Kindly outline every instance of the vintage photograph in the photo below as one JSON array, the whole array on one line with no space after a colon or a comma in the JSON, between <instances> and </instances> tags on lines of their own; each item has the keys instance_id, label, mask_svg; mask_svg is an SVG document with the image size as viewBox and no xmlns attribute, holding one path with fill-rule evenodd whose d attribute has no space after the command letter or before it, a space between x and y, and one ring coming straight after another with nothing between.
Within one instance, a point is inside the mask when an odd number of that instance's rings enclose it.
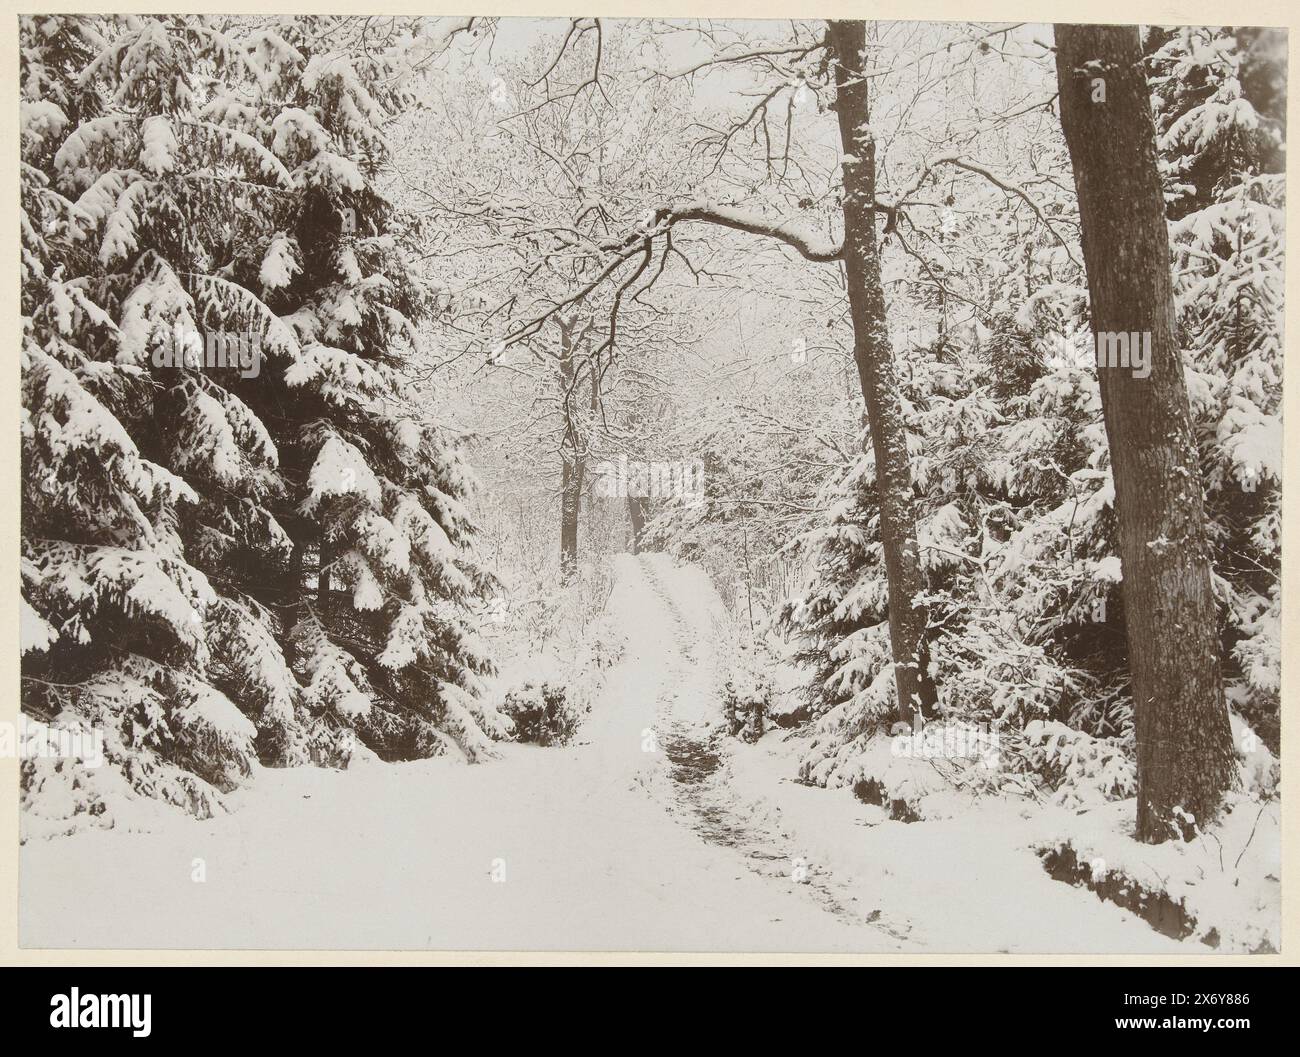
<instances>
[{"instance_id":1,"label":"vintage photograph","mask_svg":"<svg viewBox=\"0 0 1300 1057\"><path fill-rule=\"evenodd\" d=\"M21 14L18 30L21 708L0 739L19 767L18 942L22 948L141 950L808 952L875 954L1267 955L1281 952L1281 585L1287 30L1255 26L368 15Z\"/></svg>"}]
</instances>

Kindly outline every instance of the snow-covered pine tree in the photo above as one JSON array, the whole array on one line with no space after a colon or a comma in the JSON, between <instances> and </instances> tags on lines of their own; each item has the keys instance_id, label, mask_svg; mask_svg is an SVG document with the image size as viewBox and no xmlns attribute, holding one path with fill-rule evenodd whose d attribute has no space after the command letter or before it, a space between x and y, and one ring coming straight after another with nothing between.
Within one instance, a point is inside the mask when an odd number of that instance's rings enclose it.
<instances>
[{"instance_id":1,"label":"snow-covered pine tree","mask_svg":"<svg viewBox=\"0 0 1300 1057\"><path fill-rule=\"evenodd\" d=\"M810 670L806 690L810 715L818 717L844 704L853 714L852 724L858 734L873 725L887 727L895 717L887 618L887 591L881 559L871 458L864 436L864 454L852 463L847 472L829 486L824 523L796 537L789 549L805 558L814 570L806 591L783 601L777 615L777 626L800 642L796 660Z\"/></svg>"},{"instance_id":2,"label":"snow-covered pine tree","mask_svg":"<svg viewBox=\"0 0 1300 1057\"><path fill-rule=\"evenodd\" d=\"M114 314L117 295L100 257L103 190L125 187L115 167L101 184L62 179L69 140L100 152L124 116L114 112L112 93L98 79L81 75L124 24L90 18L28 17L21 20L23 150L22 359L24 492L22 514L24 711L40 719L90 723L103 732L105 757L134 788L205 815L252 763L255 726L204 676L211 657L202 620L218 599L206 575L187 559L180 531L181 508L199 503L195 488L165 466L151 435L153 389L147 369L122 354L123 332ZM23 763L24 789L46 788L43 803L60 802L53 789L62 786L70 813L104 814L104 797L115 783L69 760L37 759Z\"/></svg>"},{"instance_id":3,"label":"snow-covered pine tree","mask_svg":"<svg viewBox=\"0 0 1300 1057\"><path fill-rule=\"evenodd\" d=\"M456 749L475 760L509 725L484 703L478 678L491 668L473 632L466 605L492 585L472 556L473 527L462 502L473 486L453 436L420 418L404 393L403 369L418 342L417 323L435 308L429 290L414 270L416 227L374 187L389 156L380 125L412 101L402 53L363 49L346 57L313 47L328 27L319 20L297 18L260 30L253 38L263 92L274 102L259 115L256 131L284 166L298 195L230 266L246 288L261 290L266 306L290 327L301 354L258 384L250 398L277 440L290 497L281 514L298 546L289 563L292 593L302 594L304 573L315 562L317 596L298 610L291 642L308 679L308 700L316 707L346 713L366 743L387 759L423 756ZM245 118L237 92L208 103L215 120L242 131Z\"/></svg>"},{"instance_id":4,"label":"snow-covered pine tree","mask_svg":"<svg viewBox=\"0 0 1300 1057\"><path fill-rule=\"evenodd\" d=\"M423 418L406 394L402 375L430 300L411 266L413 227L374 188L387 154L381 126L405 93L401 49L374 49L351 61L327 50L330 35L347 27L324 19L97 18L25 17L21 24L23 105L24 709L44 717L83 718L105 729L109 759L135 788L207 814L259 755L268 762L345 761L359 738L385 758L425 755L456 747L473 760L506 725L480 701L478 677L491 666L474 639L465 606L491 584L472 556L473 528L461 502L472 485L454 438ZM24 771L29 784L52 779L41 760Z\"/></svg>"},{"instance_id":5,"label":"snow-covered pine tree","mask_svg":"<svg viewBox=\"0 0 1300 1057\"><path fill-rule=\"evenodd\" d=\"M1118 758L1131 721L1124 675L1114 664L1123 642L1104 440L1093 365L1075 340L1087 303L1049 235L1026 238L1000 209L966 221L965 246L948 245L950 279L972 302L990 307L910 349L902 387L918 501L918 537L930 619L930 654L944 718L990 727L1020 746L1025 734L1066 728L1109 740L1102 751ZM825 712L814 726L801 771L807 779L832 784L860 779L860 752L889 726L888 704L872 706L871 690L889 657L873 647L884 612L884 584L873 554L870 494L854 497L852 484L872 472L867 455L839 483L823 523L797 542L813 559L816 571L810 586L783 608L785 627L803 637L808 659L833 662L809 671L809 693ZM942 309L922 287L901 310L931 320ZM992 269L965 266L960 253L980 254L1008 265ZM1129 789L1128 776L1107 773L1116 794Z\"/></svg>"},{"instance_id":6,"label":"snow-covered pine tree","mask_svg":"<svg viewBox=\"0 0 1300 1057\"><path fill-rule=\"evenodd\" d=\"M1224 649L1227 700L1277 753L1279 746L1280 634L1280 543L1282 323L1285 198L1283 153L1284 95L1275 90L1285 68L1285 44L1268 30L1187 27L1150 33L1147 43L1175 258L1176 296L1214 550L1218 592L1227 609Z\"/></svg>"}]
</instances>

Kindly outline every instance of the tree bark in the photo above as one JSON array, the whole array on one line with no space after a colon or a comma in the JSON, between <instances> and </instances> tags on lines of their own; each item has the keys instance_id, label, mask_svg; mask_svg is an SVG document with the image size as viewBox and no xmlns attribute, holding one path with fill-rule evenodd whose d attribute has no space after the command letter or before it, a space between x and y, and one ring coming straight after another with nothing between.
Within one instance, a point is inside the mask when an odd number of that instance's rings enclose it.
<instances>
[{"instance_id":1,"label":"tree bark","mask_svg":"<svg viewBox=\"0 0 1300 1057\"><path fill-rule=\"evenodd\" d=\"M934 713L937 693L928 671L927 613L916 601L924 587L916 537L916 517L904 419L887 323L875 220L875 140L870 128L869 82L864 77L865 23L858 21L829 21L828 36L836 66L836 108L844 157L843 171L844 261L860 386L865 401L875 459L881 535L888 586L890 636L900 719L910 723Z\"/></svg>"},{"instance_id":2,"label":"tree bark","mask_svg":"<svg viewBox=\"0 0 1300 1057\"><path fill-rule=\"evenodd\" d=\"M646 522L646 517L643 505L645 501L642 497L627 496L627 507L631 524L631 536L630 545L631 553L635 555L640 553L641 536L644 530Z\"/></svg>"},{"instance_id":3,"label":"tree bark","mask_svg":"<svg viewBox=\"0 0 1300 1057\"><path fill-rule=\"evenodd\" d=\"M561 445L562 470L560 543L561 547L561 574L567 581L577 570L579 517L585 474L585 461L580 453L581 443L574 424L571 402L576 379L576 354L575 321L560 319L561 345L559 372L564 430Z\"/></svg>"},{"instance_id":4,"label":"tree bark","mask_svg":"<svg viewBox=\"0 0 1300 1057\"><path fill-rule=\"evenodd\" d=\"M563 465L562 477L561 526L561 563L562 573L567 579L576 571L578 558L578 538L580 503L586 466L581 459L566 455Z\"/></svg>"},{"instance_id":5,"label":"tree bark","mask_svg":"<svg viewBox=\"0 0 1300 1057\"><path fill-rule=\"evenodd\" d=\"M291 589L295 592L301 591L306 545L300 541L295 541L292 546L289 567L289 576Z\"/></svg>"},{"instance_id":6,"label":"tree bark","mask_svg":"<svg viewBox=\"0 0 1300 1057\"><path fill-rule=\"evenodd\" d=\"M1056 56L1062 123L1074 170L1094 334L1150 335L1149 376L1098 355L1098 377L1113 474L1134 707L1138 794L1136 837L1153 844L1189 831L1189 818L1204 827L1235 780L1235 760L1221 680L1217 620L1199 466L1193 438L1173 304L1170 251L1153 122L1137 27L1057 25Z\"/></svg>"},{"instance_id":7,"label":"tree bark","mask_svg":"<svg viewBox=\"0 0 1300 1057\"><path fill-rule=\"evenodd\" d=\"M333 559L333 548L323 528L319 534L318 555L318 571L317 594L318 602L322 604L327 602L331 589L331 567Z\"/></svg>"}]
</instances>

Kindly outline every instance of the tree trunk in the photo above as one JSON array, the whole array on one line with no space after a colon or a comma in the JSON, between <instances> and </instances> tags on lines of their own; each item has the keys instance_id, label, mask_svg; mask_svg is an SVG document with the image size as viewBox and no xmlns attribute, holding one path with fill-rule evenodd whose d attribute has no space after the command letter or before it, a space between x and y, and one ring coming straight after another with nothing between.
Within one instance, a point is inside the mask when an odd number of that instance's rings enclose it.
<instances>
[{"instance_id":1,"label":"tree trunk","mask_svg":"<svg viewBox=\"0 0 1300 1057\"><path fill-rule=\"evenodd\" d=\"M562 473L561 522L561 563L562 573L567 580L577 569L579 516L581 495L585 473L584 460L566 455Z\"/></svg>"},{"instance_id":2,"label":"tree trunk","mask_svg":"<svg viewBox=\"0 0 1300 1057\"><path fill-rule=\"evenodd\" d=\"M562 471L560 540L562 577L567 580L576 572L578 558L578 536L580 503L585 474L585 461L579 453L580 439L575 428L572 407L572 399L576 378L576 342L573 331L577 321L558 319L561 336L561 347L559 363L559 378L564 429L561 444Z\"/></svg>"},{"instance_id":3,"label":"tree trunk","mask_svg":"<svg viewBox=\"0 0 1300 1057\"><path fill-rule=\"evenodd\" d=\"M627 505L631 526L631 538L630 545L631 553L635 555L640 553L641 536L644 530L646 522L646 515L643 505L645 501L642 497L627 496Z\"/></svg>"},{"instance_id":4,"label":"tree trunk","mask_svg":"<svg viewBox=\"0 0 1300 1057\"><path fill-rule=\"evenodd\" d=\"M1169 245L1153 125L1137 27L1058 25L1056 35L1061 119L1075 174L1094 335L1122 334L1149 344L1149 363L1123 366L1118 346L1105 337L1097 339L1100 391L1112 465L1134 706L1138 789L1137 838L1154 843L1188 831L1188 817L1203 827L1234 782L1235 760L1220 674L1219 643L1200 475L1175 324Z\"/></svg>"},{"instance_id":5,"label":"tree trunk","mask_svg":"<svg viewBox=\"0 0 1300 1057\"><path fill-rule=\"evenodd\" d=\"M307 548L305 543L295 540L292 546L285 584L286 589L284 593L287 605L291 607L298 607L304 599L303 575Z\"/></svg>"},{"instance_id":6,"label":"tree trunk","mask_svg":"<svg viewBox=\"0 0 1300 1057\"><path fill-rule=\"evenodd\" d=\"M916 519L903 413L886 321L886 308L875 225L875 141L869 127L870 111L869 84L864 76L865 23L858 21L829 21L828 36L836 63L836 109L845 161L843 167L844 262L860 386L865 401L875 459L881 535L888 586L890 636L900 719L909 722L934 713L937 693L928 671L927 613L915 600L924 588L916 539Z\"/></svg>"},{"instance_id":7,"label":"tree trunk","mask_svg":"<svg viewBox=\"0 0 1300 1057\"><path fill-rule=\"evenodd\" d=\"M323 528L319 535L317 595L318 602L322 604L326 602L331 589L331 564L333 560L333 548L328 539Z\"/></svg>"}]
</instances>

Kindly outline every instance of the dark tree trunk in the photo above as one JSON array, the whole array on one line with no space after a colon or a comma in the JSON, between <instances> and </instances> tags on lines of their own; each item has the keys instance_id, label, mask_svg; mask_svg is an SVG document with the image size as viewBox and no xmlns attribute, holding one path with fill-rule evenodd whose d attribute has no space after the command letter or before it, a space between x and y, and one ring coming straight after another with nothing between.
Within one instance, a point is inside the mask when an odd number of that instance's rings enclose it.
<instances>
[{"instance_id":1,"label":"dark tree trunk","mask_svg":"<svg viewBox=\"0 0 1300 1057\"><path fill-rule=\"evenodd\" d=\"M578 458L572 458L566 455L562 472L561 521L561 565L563 574L567 579L577 568L580 501L585 473L584 462Z\"/></svg>"},{"instance_id":2,"label":"dark tree trunk","mask_svg":"<svg viewBox=\"0 0 1300 1057\"><path fill-rule=\"evenodd\" d=\"M298 608L309 594L304 589L303 579L307 547L302 541L294 541L290 557L285 584L284 599L287 606Z\"/></svg>"},{"instance_id":3,"label":"dark tree trunk","mask_svg":"<svg viewBox=\"0 0 1300 1057\"><path fill-rule=\"evenodd\" d=\"M1097 358L1100 391L1112 465L1134 704L1138 786L1137 837L1153 843L1187 831L1186 815L1205 825L1234 781L1235 761L1220 674L1217 606L1213 594L1201 481L1175 324L1169 245L1153 125L1137 27L1060 25L1055 29L1062 124L1074 168L1094 334L1150 334L1150 375Z\"/></svg>"},{"instance_id":4,"label":"dark tree trunk","mask_svg":"<svg viewBox=\"0 0 1300 1057\"><path fill-rule=\"evenodd\" d=\"M333 560L333 549L323 530L319 536L318 559L318 586L317 593L319 603L326 603L331 589L331 564Z\"/></svg>"},{"instance_id":5,"label":"dark tree trunk","mask_svg":"<svg viewBox=\"0 0 1300 1057\"><path fill-rule=\"evenodd\" d=\"M645 500L640 497L627 496L627 505L631 526L631 535L630 548L633 555L640 553L641 538L646 522L646 516L643 504Z\"/></svg>"},{"instance_id":6,"label":"dark tree trunk","mask_svg":"<svg viewBox=\"0 0 1300 1057\"><path fill-rule=\"evenodd\" d=\"M561 346L559 362L559 379L561 394L561 412L564 418L561 452L562 464L560 543L562 576L567 580L577 569L579 516L585 473L585 461L580 452L580 438L575 427L572 399L576 382L576 348L579 339L575 338L576 321L559 319Z\"/></svg>"},{"instance_id":7,"label":"dark tree trunk","mask_svg":"<svg viewBox=\"0 0 1300 1057\"><path fill-rule=\"evenodd\" d=\"M875 460L882 544L888 585L890 635L900 718L913 723L918 712L926 717L935 711L936 691L928 672L927 614L916 601L924 586L916 539L916 519L904 420L888 330L875 223L875 141L869 127L870 111L869 83L864 77L865 23L858 21L829 21L829 39L836 64L836 109L845 161L843 168L844 261L859 380L867 411Z\"/></svg>"}]
</instances>

